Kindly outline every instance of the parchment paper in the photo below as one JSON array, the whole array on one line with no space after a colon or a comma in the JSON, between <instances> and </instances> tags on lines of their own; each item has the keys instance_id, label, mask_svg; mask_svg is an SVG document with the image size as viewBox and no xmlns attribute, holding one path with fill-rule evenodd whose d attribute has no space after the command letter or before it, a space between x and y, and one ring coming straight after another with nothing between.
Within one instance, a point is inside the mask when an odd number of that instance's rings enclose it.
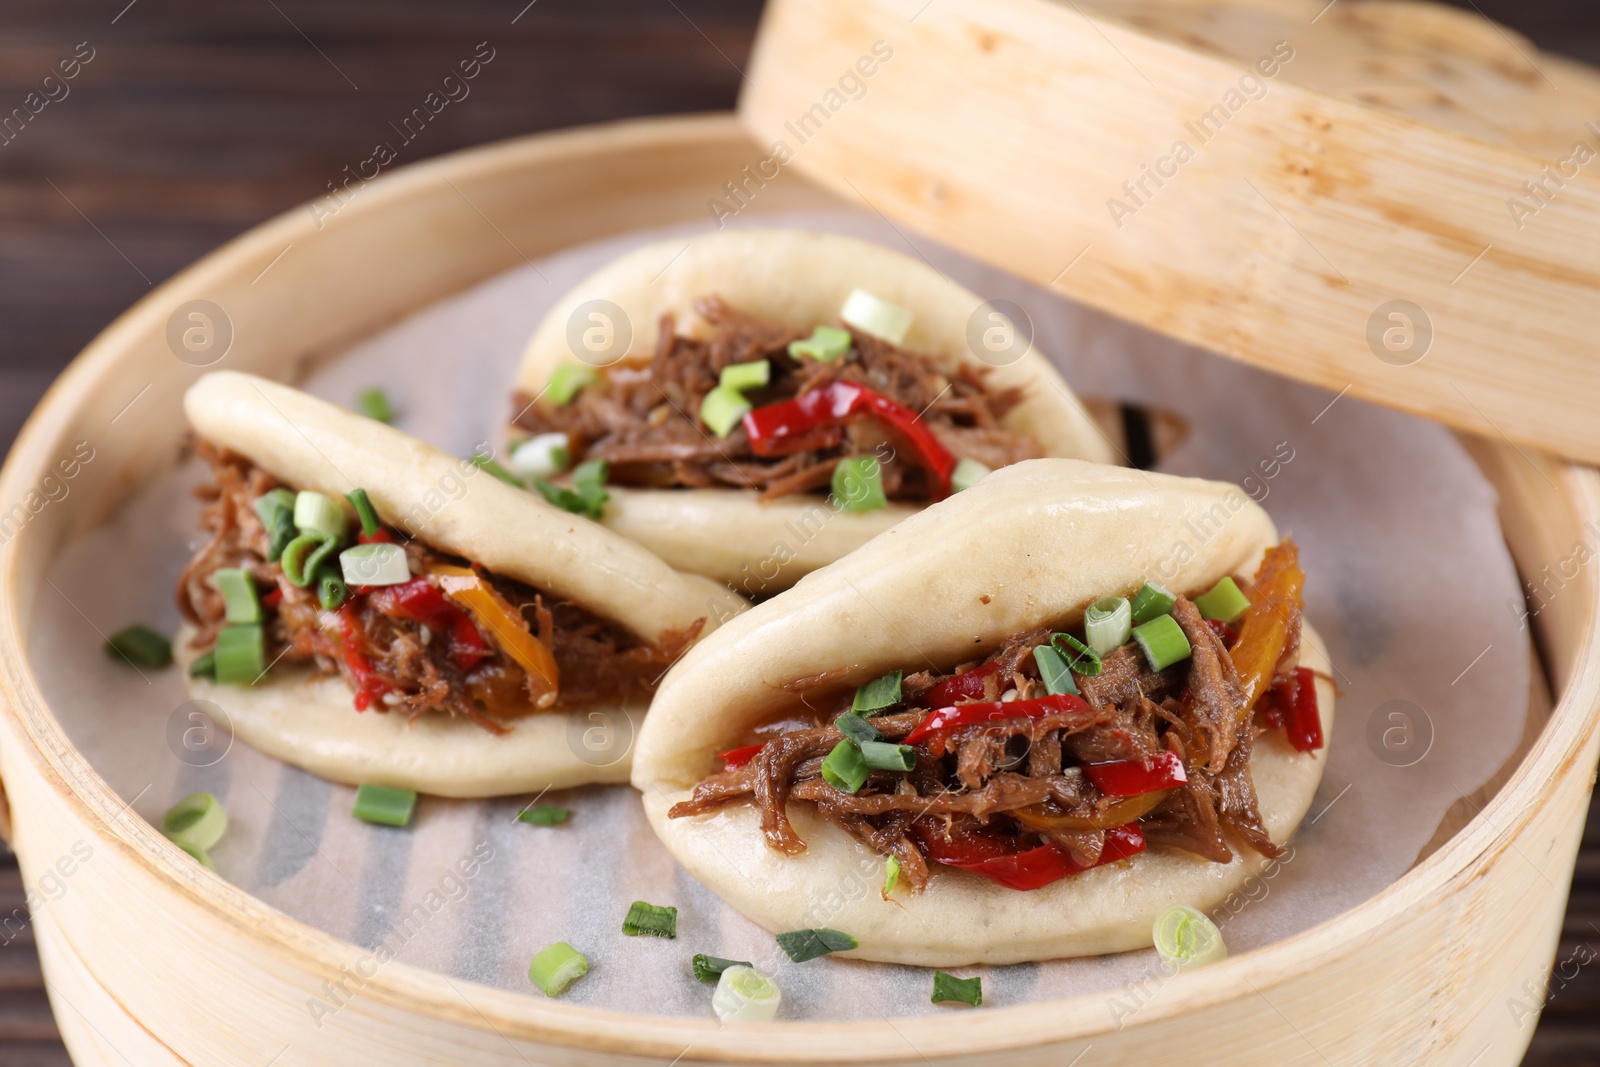
<instances>
[{"instance_id":1,"label":"parchment paper","mask_svg":"<svg viewBox=\"0 0 1600 1067\"><path fill-rule=\"evenodd\" d=\"M588 954L593 970L567 992L570 1002L627 1011L710 1017L710 989L688 975L694 952L755 961L779 976L786 1019L835 1019L932 1013L928 970L828 959L789 965L766 936L679 869L654 838L629 787L589 787L543 798L575 809L569 824L547 829L513 821L530 797L475 803L423 797L409 829L368 826L349 816L354 791L281 764L237 742L207 767L179 760L187 697L176 669L142 675L101 655L98 635L138 620L173 631L172 587L194 541L196 464L157 479L107 526L62 551L39 600L30 655L48 698L77 745L138 814L154 822L180 796L207 789L224 801L232 827L212 855L222 876L292 916L352 942L352 964L373 950L456 977L540 996L525 977L531 955L560 939ZM1162 468L1242 483L1299 542L1308 576L1306 613L1328 641L1341 690L1329 769L1289 859L1218 912L1233 954L1306 929L1363 901L1407 871L1453 801L1481 786L1514 751L1528 701L1530 643L1510 605L1520 602L1517 580L1494 514L1495 494L1456 441L1440 426L1241 367L1087 310L862 215L842 213L786 221L859 234L926 259L987 298L1013 300L1031 315L1036 340L1082 394L1136 401L1186 418L1192 433ZM512 271L420 313L356 347L303 383L313 392L345 405L365 386L382 384L398 406L400 426L464 456L481 440L500 446L514 362L544 309L584 274L660 231L589 245ZM1117 956L963 971L984 974L985 1003L1000 1005L1120 987L1158 974L1152 950ZM621 919L634 898L679 907L678 940L623 937ZM1111 1021L1141 998L1107 992ZM1352 360L1373 357L1353 338ZM686 244L701 227L678 229ZM1092 255L1071 269L1095 270Z\"/></svg>"}]
</instances>

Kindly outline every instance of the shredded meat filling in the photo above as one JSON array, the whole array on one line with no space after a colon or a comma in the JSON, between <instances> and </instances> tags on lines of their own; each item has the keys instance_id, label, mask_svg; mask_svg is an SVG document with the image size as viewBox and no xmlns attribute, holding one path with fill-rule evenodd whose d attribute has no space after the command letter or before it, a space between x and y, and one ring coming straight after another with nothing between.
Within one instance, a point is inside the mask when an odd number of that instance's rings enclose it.
<instances>
[{"instance_id":1,"label":"shredded meat filling","mask_svg":"<svg viewBox=\"0 0 1600 1067\"><path fill-rule=\"evenodd\" d=\"M769 385L746 394L753 406L772 404L841 381L866 386L916 413L952 455L971 458L993 469L1043 454L1034 437L1003 428L1000 421L1025 398L1021 389L990 390L981 373L964 363L947 375L929 357L852 330L854 357L832 361L791 358L787 346L810 333L745 315L713 297L696 302L696 310L709 329L702 339L681 335L671 315L661 319L655 353L649 363L623 362L606 370L600 383L583 389L572 402L559 406L518 395L516 425L529 433L567 433L573 460L606 459L611 482L652 487L727 487L760 489L764 500L827 488L838 460L853 455L886 454L892 438L881 425L867 418L821 433L811 448L775 458L756 455L742 426L721 440L711 438L695 419L705 395L718 385L720 371L728 365L767 359L772 370ZM934 495L926 472L914 463L892 457L880 468L886 496L899 500L925 500Z\"/></svg>"},{"instance_id":2,"label":"shredded meat filling","mask_svg":"<svg viewBox=\"0 0 1600 1067\"><path fill-rule=\"evenodd\" d=\"M536 710L529 675L497 642L493 628L467 614L489 654L464 669L451 654L448 635L433 633L421 621L385 614L371 595L358 591L336 611L324 611L314 588L291 585L278 563L267 561L269 535L253 508L256 499L279 485L245 458L199 438L196 451L210 465L215 482L196 491L204 503L200 524L205 540L181 573L176 590L177 607L195 628L194 649L211 648L225 620L225 606L212 575L220 568L247 568L263 591L267 660L275 666L304 666L323 674L342 673L355 693L381 694L372 704L380 710L404 709L412 719L430 711L464 717L491 732L505 732L504 721ZM560 682L556 707L573 707L597 702L647 699L666 670L698 635L703 620L684 631L671 631L654 644L575 603L556 599L519 581L479 571L503 601L518 613L525 629L546 644L556 661ZM413 574L425 574L432 563L464 565L413 540L404 543Z\"/></svg>"}]
</instances>

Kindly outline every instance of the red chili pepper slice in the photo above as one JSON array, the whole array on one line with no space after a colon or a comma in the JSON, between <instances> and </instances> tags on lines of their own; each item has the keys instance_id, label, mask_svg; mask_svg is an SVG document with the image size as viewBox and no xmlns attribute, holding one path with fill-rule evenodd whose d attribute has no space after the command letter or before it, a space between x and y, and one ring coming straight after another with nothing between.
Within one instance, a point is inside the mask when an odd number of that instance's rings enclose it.
<instances>
[{"instance_id":1,"label":"red chili pepper slice","mask_svg":"<svg viewBox=\"0 0 1600 1067\"><path fill-rule=\"evenodd\" d=\"M745 746L729 750L719 754L725 765L724 770L735 769L748 763L765 747L763 743Z\"/></svg>"},{"instance_id":2,"label":"red chili pepper slice","mask_svg":"<svg viewBox=\"0 0 1600 1067\"><path fill-rule=\"evenodd\" d=\"M959 700L975 700L984 696L986 691L985 679L998 672L999 662L990 662L952 677L930 688L919 700L919 705L927 707L940 707L953 704Z\"/></svg>"},{"instance_id":3,"label":"red chili pepper slice","mask_svg":"<svg viewBox=\"0 0 1600 1067\"><path fill-rule=\"evenodd\" d=\"M1099 762L1085 765L1083 770L1103 795L1115 797L1129 797L1172 788L1185 783L1187 779L1186 768L1176 752L1164 751L1149 759Z\"/></svg>"},{"instance_id":4,"label":"red chili pepper slice","mask_svg":"<svg viewBox=\"0 0 1600 1067\"><path fill-rule=\"evenodd\" d=\"M379 543L397 543L392 535L385 529L380 527L377 531L370 535L363 532L357 535L357 541L362 544Z\"/></svg>"},{"instance_id":5,"label":"red chili pepper slice","mask_svg":"<svg viewBox=\"0 0 1600 1067\"><path fill-rule=\"evenodd\" d=\"M918 821L913 828L919 842L930 859L942 864L975 873L1008 888L1021 891L1037 889L1066 877L1140 853L1146 849L1145 837L1135 823L1107 829L1100 859L1096 864L1085 866L1077 863L1063 846L1049 843L1023 851L1016 851L1011 841L997 834L980 831L946 839L942 826Z\"/></svg>"},{"instance_id":6,"label":"red chili pepper slice","mask_svg":"<svg viewBox=\"0 0 1600 1067\"><path fill-rule=\"evenodd\" d=\"M861 415L871 416L886 424L904 440L919 463L933 475L937 497L950 494L950 476L957 462L916 413L884 395L851 382L835 381L821 388L746 413L742 423L755 454L766 457L786 455L815 445L819 432Z\"/></svg>"},{"instance_id":7,"label":"red chili pepper slice","mask_svg":"<svg viewBox=\"0 0 1600 1067\"><path fill-rule=\"evenodd\" d=\"M903 743L913 745L935 734L979 723L1018 718L1036 718L1056 712L1085 712L1094 710L1079 697L1069 694L1056 694L1028 700L980 702L938 708L930 712L914 730L906 736Z\"/></svg>"},{"instance_id":8,"label":"red chili pepper slice","mask_svg":"<svg viewBox=\"0 0 1600 1067\"><path fill-rule=\"evenodd\" d=\"M371 662L360 649L361 631L353 603L347 603L338 611L344 632L340 650L342 658L357 682L353 705L359 711L363 711L392 689L388 682L376 674Z\"/></svg>"},{"instance_id":9,"label":"red chili pepper slice","mask_svg":"<svg viewBox=\"0 0 1600 1067\"><path fill-rule=\"evenodd\" d=\"M1287 739L1298 752L1310 752L1322 748L1324 741L1315 682L1315 672L1308 668L1297 667L1293 678L1273 688L1275 706L1279 711Z\"/></svg>"},{"instance_id":10,"label":"red chili pepper slice","mask_svg":"<svg viewBox=\"0 0 1600 1067\"><path fill-rule=\"evenodd\" d=\"M1230 625L1219 620L1206 620L1207 624L1222 641L1225 647L1230 648L1238 641L1239 635L1237 630Z\"/></svg>"},{"instance_id":11,"label":"red chili pepper slice","mask_svg":"<svg viewBox=\"0 0 1600 1067\"><path fill-rule=\"evenodd\" d=\"M272 591L260 597L261 607L269 609L276 609L281 602L283 594L282 587L275 587Z\"/></svg>"},{"instance_id":12,"label":"red chili pepper slice","mask_svg":"<svg viewBox=\"0 0 1600 1067\"><path fill-rule=\"evenodd\" d=\"M425 577L417 577L406 583L373 589L368 595L374 609L385 615L417 621L449 639L451 661L461 670L468 671L493 653L468 615L449 601L434 583Z\"/></svg>"}]
</instances>

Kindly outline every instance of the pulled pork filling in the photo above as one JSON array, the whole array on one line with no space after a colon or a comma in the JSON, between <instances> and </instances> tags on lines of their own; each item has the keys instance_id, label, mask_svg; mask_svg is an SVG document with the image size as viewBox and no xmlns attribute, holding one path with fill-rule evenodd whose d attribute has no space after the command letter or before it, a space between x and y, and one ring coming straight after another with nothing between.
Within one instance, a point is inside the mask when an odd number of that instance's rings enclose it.
<instances>
[{"instance_id":1,"label":"pulled pork filling","mask_svg":"<svg viewBox=\"0 0 1600 1067\"><path fill-rule=\"evenodd\" d=\"M850 351L833 361L790 355L790 343L804 339L808 332L744 315L713 296L696 302L696 311L711 329L703 339L679 335L672 315L662 316L653 359L615 363L565 405L518 394L516 426L533 434L566 433L571 461L605 459L613 483L653 487L725 487L761 489L763 500L827 489L839 460L854 456L893 456L882 464L882 485L889 500L934 500L948 493L948 470L940 474L925 452L896 431L892 421L863 412L797 436L780 450L755 448L744 424L736 426L721 440L696 416L727 366L766 360L769 364L769 383L744 394L757 413L840 382L861 386L893 402L928 429L948 460L965 457L992 469L1043 455L1033 437L1004 428L1000 421L1024 399L1021 389L989 390L982 372L963 362L950 376L940 372L930 356L906 350L859 330L850 330Z\"/></svg>"},{"instance_id":2,"label":"pulled pork filling","mask_svg":"<svg viewBox=\"0 0 1600 1067\"><path fill-rule=\"evenodd\" d=\"M662 674L698 635L704 620L683 631L671 631L652 646L625 628L574 603L555 599L535 588L437 552L385 526L370 540L402 544L412 579L404 584L353 588L335 609L324 608L315 583L303 587L292 584L279 561L269 561L269 533L255 510L255 501L281 485L245 458L199 438L196 452L211 466L215 482L196 491L204 504L199 525L207 538L182 572L175 591L178 608L196 630L192 648L212 649L225 622L225 602L214 576L222 568L243 568L254 580L262 607L266 664L304 665L322 674L342 673L353 691L356 709L404 709L412 720L429 711L461 716L494 733L506 732L500 721L548 708L648 698ZM489 621L457 606L435 574L440 567L478 577L501 612ZM554 658L559 688L533 677L505 645L534 637Z\"/></svg>"},{"instance_id":3,"label":"pulled pork filling","mask_svg":"<svg viewBox=\"0 0 1600 1067\"><path fill-rule=\"evenodd\" d=\"M704 814L734 803L756 804L768 846L793 855L807 847L789 821L788 806L801 801L875 850L894 856L911 891L923 890L936 863L965 869L1015 889L1031 889L1156 845L1178 848L1224 864L1241 845L1271 858L1283 853L1262 824L1249 764L1259 734L1281 727L1292 746L1305 752L1322 745L1312 672L1298 666L1303 576L1292 541L1270 549L1253 583L1232 579L1251 596L1238 628L1205 618L1190 598L1175 597L1169 613L1191 648L1188 657L1156 671L1139 642L1131 640L1091 662L1080 658L1071 666L1076 695L1043 680L1035 652L1062 637L1047 627L1013 636L984 659L944 673L905 674L896 704L866 720L887 744L909 744L909 771L871 769L855 790L826 772L851 731L861 738L859 722L847 722L854 698L846 693L827 717L809 714L759 728L669 814L675 818ZM823 688L833 679L828 673L791 684L796 695Z\"/></svg>"}]
</instances>

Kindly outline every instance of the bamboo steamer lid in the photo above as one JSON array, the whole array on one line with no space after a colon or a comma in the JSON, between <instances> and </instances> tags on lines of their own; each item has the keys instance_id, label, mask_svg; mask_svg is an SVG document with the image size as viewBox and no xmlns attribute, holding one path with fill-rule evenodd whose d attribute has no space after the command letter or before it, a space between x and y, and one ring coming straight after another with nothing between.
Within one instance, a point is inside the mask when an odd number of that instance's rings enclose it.
<instances>
[{"instance_id":1,"label":"bamboo steamer lid","mask_svg":"<svg viewBox=\"0 0 1600 1067\"><path fill-rule=\"evenodd\" d=\"M778 163L906 226L1085 303L1204 348L1473 432L1600 462L1600 366L1593 358L1600 266L1600 72L1540 51L1480 15L1427 3L1342 0L771 0L740 105L741 121ZM750 189L747 181L724 189L731 210Z\"/></svg>"}]
</instances>

